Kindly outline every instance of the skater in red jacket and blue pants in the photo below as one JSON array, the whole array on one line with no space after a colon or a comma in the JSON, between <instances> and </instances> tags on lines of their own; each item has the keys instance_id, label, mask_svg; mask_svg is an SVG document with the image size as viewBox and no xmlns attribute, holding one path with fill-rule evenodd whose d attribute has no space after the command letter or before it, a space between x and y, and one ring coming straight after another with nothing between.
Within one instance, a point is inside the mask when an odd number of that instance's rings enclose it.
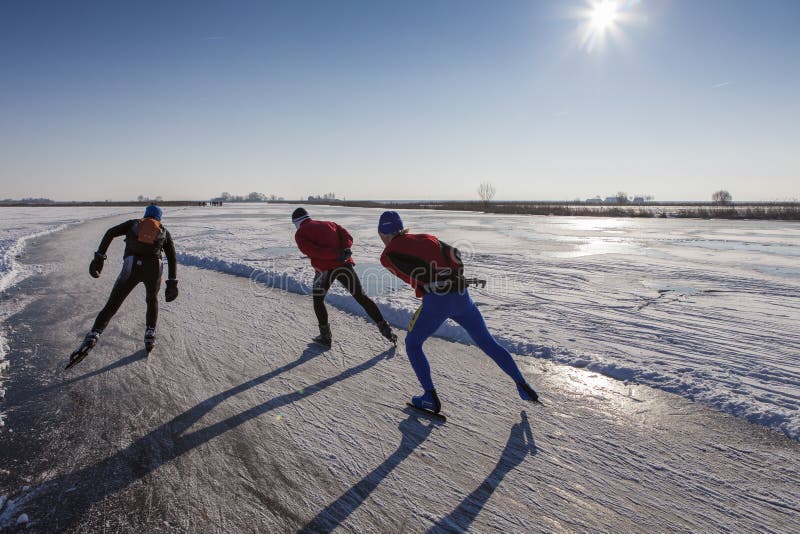
<instances>
[{"instance_id":1,"label":"skater in red jacket and blue pants","mask_svg":"<svg viewBox=\"0 0 800 534\"><path fill-rule=\"evenodd\" d=\"M411 403L415 407L437 413L441 410L441 405L432 380L430 366L422 348L423 343L436 331L446 319L451 318L465 329L477 346L496 362L500 368L514 380L520 397L528 401L538 401L538 395L525 379L509 352L497 343L488 330L480 312L472 300L467 289L468 283L463 274L463 264L458 250L428 234L411 234L405 229L398 212L386 211L380 217L378 231L385 246L380 262L391 272L414 288L418 297L422 297L422 304L413 316L406 339L406 350L411 364L424 391L422 395L413 397Z\"/></svg>"},{"instance_id":2,"label":"skater in red jacket and blue pants","mask_svg":"<svg viewBox=\"0 0 800 534\"><path fill-rule=\"evenodd\" d=\"M312 220L304 208L297 208L292 215L292 220L296 227L295 240L300 250L310 259L312 266L316 271L312 290L314 310L318 320L320 333L313 341L330 348L332 342L332 334L324 301L326 295L334 281L339 281L364 309L372 320L376 323L381 334L392 343L396 343L397 338L375 303L365 294L358 276L353 267L355 263L352 257L351 249L353 241L352 237L345 228L333 222Z\"/></svg>"}]
</instances>

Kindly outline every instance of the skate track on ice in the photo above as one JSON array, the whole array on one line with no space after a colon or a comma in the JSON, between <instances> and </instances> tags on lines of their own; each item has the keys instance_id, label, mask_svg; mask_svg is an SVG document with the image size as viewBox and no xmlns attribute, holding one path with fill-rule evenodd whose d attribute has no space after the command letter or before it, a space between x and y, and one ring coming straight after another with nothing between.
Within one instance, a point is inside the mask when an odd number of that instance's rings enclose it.
<instances>
[{"instance_id":1,"label":"skate track on ice","mask_svg":"<svg viewBox=\"0 0 800 534\"><path fill-rule=\"evenodd\" d=\"M28 513L31 531L103 531L274 532L343 530L360 532L489 531L515 532L584 531L797 531L800 526L800 444L778 433L651 388L627 385L590 372L523 357L516 359L546 404L545 408L521 402L510 380L475 348L432 338L426 345L448 422L441 426L403 407L418 387L401 345L393 351L366 320L329 308L336 342L330 352L307 345L316 327L309 298L268 289L226 274L179 266L180 299L161 306L157 347L148 359L142 349L144 303L142 286L132 293L90 356L68 373L62 368L105 300L121 265L121 242L114 242L100 280L88 277L88 261L103 231L117 220L107 219L82 224L31 242L20 261L48 267L2 296L16 310L7 323L10 365L0 457L0 494L9 496L0 513L0 528L12 529L18 515Z\"/></svg>"}]
</instances>

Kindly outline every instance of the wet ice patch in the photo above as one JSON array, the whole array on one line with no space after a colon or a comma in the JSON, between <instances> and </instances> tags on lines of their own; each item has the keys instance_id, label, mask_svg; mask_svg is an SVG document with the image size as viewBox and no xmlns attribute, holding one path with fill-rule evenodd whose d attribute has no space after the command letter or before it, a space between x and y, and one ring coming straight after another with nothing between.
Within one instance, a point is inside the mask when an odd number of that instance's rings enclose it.
<instances>
[{"instance_id":1,"label":"wet ice patch","mask_svg":"<svg viewBox=\"0 0 800 534\"><path fill-rule=\"evenodd\" d=\"M701 288L674 282L649 280L642 280L641 283L644 287L651 289L660 293L676 293L684 295L698 295L708 293L710 289Z\"/></svg>"}]
</instances>

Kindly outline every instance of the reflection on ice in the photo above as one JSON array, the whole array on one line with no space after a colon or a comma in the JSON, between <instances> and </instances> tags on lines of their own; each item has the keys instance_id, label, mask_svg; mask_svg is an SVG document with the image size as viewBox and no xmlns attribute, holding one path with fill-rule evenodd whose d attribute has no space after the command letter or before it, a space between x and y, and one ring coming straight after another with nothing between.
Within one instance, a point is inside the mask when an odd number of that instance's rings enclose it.
<instances>
[{"instance_id":1,"label":"reflection on ice","mask_svg":"<svg viewBox=\"0 0 800 534\"><path fill-rule=\"evenodd\" d=\"M569 382L564 386L568 389L582 396L601 396L605 392L613 385L618 382L608 377L594 372L581 371L577 370L569 373Z\"/></svg>"},{"instance_id":2,"label":"reflection on ice","mask_svg":"<svg viewBox=\"0 0 800 534\"><path fill-rule=\"evenodd\" d=\"M589 241L580 243L574 246L573 250L557 252L548 252L547 255L557 258L573 258L587 256L609 254L626 254L633 255L644 254L644 250L637 244L627 241L619 239L610 239L596 238Z\"/></svg>"},{"instance_id":3,"label":"reflection on ice","mask_svg":"<svg viewBox=\"0 0 800 534\"><path fill-rule=\"evenodd\" d=\"M622 230L631 226L634 223L632 219L593 217L584 218L576 217L562 217L563 221L556 221L560 224L565 227L567 232L571 231L588 232L615 230L617 229Z\"/></svg>"}]
</instances>

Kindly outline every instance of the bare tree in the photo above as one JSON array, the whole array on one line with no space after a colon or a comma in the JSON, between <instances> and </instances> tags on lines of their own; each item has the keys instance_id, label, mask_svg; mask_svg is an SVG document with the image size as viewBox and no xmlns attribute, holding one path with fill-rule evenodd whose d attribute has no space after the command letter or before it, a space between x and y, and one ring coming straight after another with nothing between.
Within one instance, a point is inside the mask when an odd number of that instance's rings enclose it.
<instances>
[{"instance_id":1,"label":"bare tree","mask_svg":"<svg viewBox=\"0 0 800 534\"><path fill-rule=\"evenodd\" d=\"M727 204L732 202L732 195L726 190L720 190L712 193L712 201L719 204Z\"/></svg>"},{"instance_id":2,"label":"bare tree","mask_svg":"<svg viewBox=\"0 0 800 534\"><path fill-rule=\"evenodd\" d=\"M488 209L491 203L494 198L496 193L496 189L490 182L484 182L480 184L477 190L480 198L484 205L484 209Z\"/></svg>"},{"instance_id":3,"label":"bare tree","mask_svg":"<svg viewBox=\"0 0 800 534\"><path fill-rule=\"evenodd\" d=\"M617 203L622 204L628 203L629 199L627 193L621 191L616 194L616 199Z\"/></svg>"}]
</instances>

